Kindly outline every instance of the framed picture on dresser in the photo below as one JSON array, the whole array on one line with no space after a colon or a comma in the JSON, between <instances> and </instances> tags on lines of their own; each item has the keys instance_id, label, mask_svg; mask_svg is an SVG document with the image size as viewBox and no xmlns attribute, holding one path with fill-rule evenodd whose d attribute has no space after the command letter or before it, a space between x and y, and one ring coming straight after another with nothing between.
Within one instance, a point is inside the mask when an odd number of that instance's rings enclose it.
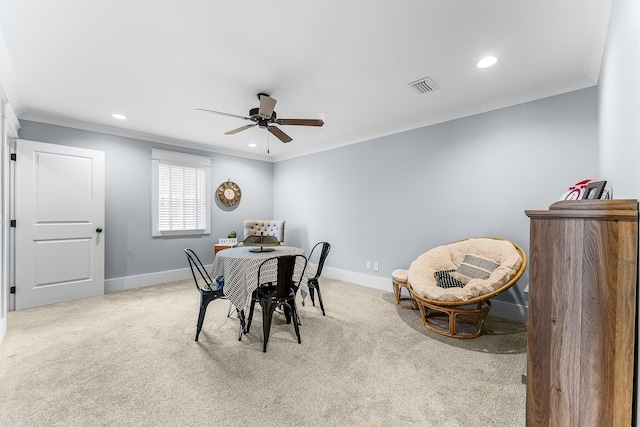
<instances>
[{"instance_id":1,"label":"framed picture on dresser","mask_svg":"<svg viewBox=\"0 0 640 427\"><path fill-rule=\"evenodd\" d=\"M604 188L606 184L606 181L596 181L588 183L582 195L581 199L586 200L597 200L601 198Z\"/></svg>"}]
</instances>

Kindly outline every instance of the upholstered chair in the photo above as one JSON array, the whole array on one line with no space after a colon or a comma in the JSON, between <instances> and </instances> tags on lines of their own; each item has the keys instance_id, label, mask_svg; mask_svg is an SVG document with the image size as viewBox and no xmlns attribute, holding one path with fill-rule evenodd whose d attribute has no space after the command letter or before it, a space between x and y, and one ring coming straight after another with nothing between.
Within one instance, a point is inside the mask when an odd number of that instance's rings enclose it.
<instances>
[{"instance_id":1,"label":"upholstered chair","mask_svg":"<svg viewBox=\"0 0 640 427\"><path fill-rule=\"evenodd\" d=\"M260 236L261 234L265 236L273 236L277 238L281 245L285 244L285 220L245 220L243 224L244 226L244 239L250 236Z\"/></svg>"}]
</instances>

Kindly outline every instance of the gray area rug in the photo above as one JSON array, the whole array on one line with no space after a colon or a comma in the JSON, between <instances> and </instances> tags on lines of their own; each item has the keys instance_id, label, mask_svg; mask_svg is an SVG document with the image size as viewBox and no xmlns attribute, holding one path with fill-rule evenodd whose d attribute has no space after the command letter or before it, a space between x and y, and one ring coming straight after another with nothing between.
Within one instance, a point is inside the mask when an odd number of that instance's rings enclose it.
<instances>
[{"instance_id":1,"label":"gray area rug","mask_svg":"<svg viewBox=\"0 0 640 427\"><path fill-rule=\"evenodd\" d=\"M323 317L318 307L300 305L302 344L297 343L292 325L285 324L283 314L275 313L267 354L262 352L262 324L258 305L250 334L237 341L238 319L226 317L228 302L224 299L210 304L199 342L194 342L199 296L191 280L172 283L14 312L8 314L8 333L0 349L0 426L445 426L520 426L525 424L525 386L521 383L526 361L525 325L489 316L485 334L475 339L456 339L441 336L423 328L417 311L402 309L393 304L393 294L334 280L320 279L327 316Z\"/></svg>"}]
</instances>

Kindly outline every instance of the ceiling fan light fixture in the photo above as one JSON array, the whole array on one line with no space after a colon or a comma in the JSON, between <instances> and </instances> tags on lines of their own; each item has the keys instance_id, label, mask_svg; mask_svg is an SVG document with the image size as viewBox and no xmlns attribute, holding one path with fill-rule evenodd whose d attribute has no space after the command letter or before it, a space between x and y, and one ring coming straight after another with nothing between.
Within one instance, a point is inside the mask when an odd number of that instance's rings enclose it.
<instances>
[{"instance_id":1,"label":"ceiling fan light fixture","mask_svg":"<svg viewBox=\"0 0 640 427\"><path fill-rule=\"evenodd\" d=\"M259 93L258 98L260 102L259 113L260 117L264 119L269 119L273 115L275 106L277 101L269 96L268 94L264 93Z\"/></svg>"},{"instance_id":2,"label":"ceiling fan light fixture","mask_svg":"<svg viewBox=\"0 0 640 427\"><path fill-rule=\"evenodd\" d=\"M492 66L496 64L498 60L496 57L492 56L488 56L483 58L477 63L477 67L482 69L483 68L487 68Z\"/></svg>"}]
</instances>

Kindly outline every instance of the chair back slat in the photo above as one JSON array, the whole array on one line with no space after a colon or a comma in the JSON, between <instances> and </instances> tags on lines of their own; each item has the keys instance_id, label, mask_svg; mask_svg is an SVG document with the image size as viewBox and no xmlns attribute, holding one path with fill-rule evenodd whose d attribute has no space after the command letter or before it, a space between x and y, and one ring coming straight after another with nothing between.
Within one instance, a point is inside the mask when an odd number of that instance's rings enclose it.
<instances>
[{"instance_id":1,"label":"chair back slat","mask_svg":"<svg viewBox=\"0 0 640 427\"><path fill-rule=\"evenodd\" d=\"M320 254L314 279L318 279L320 276L326 259L331 249L331 245L327 242L318 242L313 248L309 257L310 261L313 254L317 247L321 245Z\"/></svg>"},{"instance_id":2,"label":"chair back slat","mask_svg":"<svg viewBox=\"0 0 640 427\"><path fill-rule=\"evenodd\" d=\"M276 291L276 297L278 300L286 298L290 292L293 278L296 256L282 256L278 258L277 282Z\"/></svg>"},{"instance_id":3,"label":"chair back slat","mask_svg":"<svg viewBox=\"0 0 640 427\"><path fill-rule=\"evenodd\" d=\"M285 298L289 293L292 286L295 290L299 287L300 283L304 276L304 271L306 270L307 260L304 255L284 255L269 258L263 261L258 268L258 283L261 284L266 281L272 281L267 277L273 277L273 269L277 270L275 274L276 282L276 299ZM296 273L299 273L297 280Z\"/></svg>"},{"instance_id":4,"label":"chair back slat","mask_svg":"<svg viewBox=\"0 0 640 427\"><path fill-rule=\"evenodd\" d=\"M211 287L213 282L207 271L197 255L192 249L184 249L185 253L188 260L191 271L197 288L201 291L202 287L198 285L200 280ZM199 280L198 275L200 278Z\"/></svg>"}]
</instances>

